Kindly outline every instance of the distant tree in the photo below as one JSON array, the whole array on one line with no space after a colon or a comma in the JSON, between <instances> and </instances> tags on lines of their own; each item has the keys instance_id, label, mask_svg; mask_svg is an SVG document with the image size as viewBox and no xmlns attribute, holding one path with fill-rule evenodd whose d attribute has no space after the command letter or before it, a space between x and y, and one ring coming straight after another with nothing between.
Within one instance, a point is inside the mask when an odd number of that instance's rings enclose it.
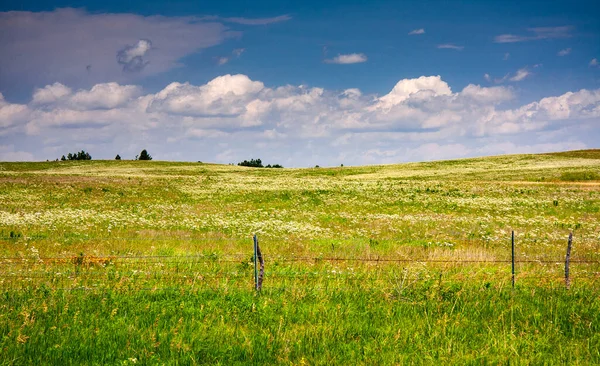
<instances>
[{"instance_id":1,"label":"distant tree","mask_svg":"<svg viewBox=\"0 0 600 366\"><path fill-rule=\"evenodd\" d=\"M261 168L263 167L261 159L252 159L249 161L245 160L239 163L238 162L238 166L254 167Z\"/></svg>"},{"instance_id":2,"label":"distant tree","mask_svg":"<svg viewBox=\"0 0 600 366\"><path fill-rule=\"evenodd\" d=\"M121 158L119 154L117 154L115 158L115 160L121 160Z\"/></svg>"},{"instance_id":3,"label":"distant tree","mask_svg":"<svg viewBox=\"0 0 600 366\"><path fill-rule=\"evenodd\" d=\"M75 153L68 153L67 157L65 158L63 154L63 157L60 159L63 160L92 160L92 159L91 155L83 150L82 151Z\"/></svg>"},{"instance_id":4,"label":"distant tree","mask_svg":"<svg viewBox=\"0 0 600 366\"><path fill-rule=\"evenodd\" d=\"M152 160L152 156L148 154L148 153L145 149L143 150L142 150L139 156L139 160Z\"/></svg>"},{"instance_id":5,"label":"distant tree","mask_svg":"<svg viewBox=\"0 0 600 366\"><path fill-rule=\"evenodd\" d=\"M274 164L271 166L270 167L273 168L283 168L283 166L279 164ZM269 167L269 166L266 166L268 167Z\"/></svg>"}]
</instances>

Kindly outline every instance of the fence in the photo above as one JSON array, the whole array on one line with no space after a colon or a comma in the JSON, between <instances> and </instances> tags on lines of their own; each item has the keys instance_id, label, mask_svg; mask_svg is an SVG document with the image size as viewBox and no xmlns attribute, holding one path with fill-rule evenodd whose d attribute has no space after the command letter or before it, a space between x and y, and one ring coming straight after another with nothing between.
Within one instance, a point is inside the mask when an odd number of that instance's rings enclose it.
<instances>
[{"instance_id":1,"label":"fence","mask_svg":"<svg viewBox=\"0 0 600 366\"><path fill-rule=\"evenodd\" d=\"M468 281L470 277L460 268L481 269L473 277L495 281L510 280L513 289L518 281L563 281L566 288L570 288L573 280L600 281L600 258L571 256L573 237L569 235L565 258L522 259L518 257L518 245L512 232L510 258L502 259L436 258L408 258L382 257L375 255L359 257L327 256L269 256L268 252L262 253L257 236L253 237L253 252L221 254L214 253L190 255L127 255L103 256L83 255L64 257L45 257L33 255L14 257L0 257L0 287L19 288L42 285L69 290L92 290L110 285L125 288L148 290L202 286L212 288L249 287L253 280L254 289L260 291L264 287L271 289L287 289L295 287L314 287L348 289L373 285L398 286L398 281L430 280L438 275L441 282L443 276L461 278ZM501 276L503 270L510 268L510 277ZM347 268L341 270L334 265L345 264ZM491 275L483 270L493 268Z\"/></svg>"}]
</instances>

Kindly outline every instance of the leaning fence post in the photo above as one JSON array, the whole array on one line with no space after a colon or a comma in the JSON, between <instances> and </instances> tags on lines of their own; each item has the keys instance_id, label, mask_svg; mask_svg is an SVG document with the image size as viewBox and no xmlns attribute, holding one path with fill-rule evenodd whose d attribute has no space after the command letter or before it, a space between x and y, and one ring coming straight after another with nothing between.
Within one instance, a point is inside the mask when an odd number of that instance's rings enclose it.
<instances>
[{"instance_id":1,"label":"leaning fence post","mask_svg":"<svg viewBox=\"0 0 600 366\"><path fill-rule=\"evenodd\" d=\"M565 279L566 289L570 289L569 267L570 263L570 259L572 244L572 233L571 231L569 235L565 264Z\"/></svg>"},{"instance_id":2,"label":"leaning fence post","mask_svg":"<svg viewBox=\"0 0 600 366\"><path fill-rule=\"evenodd\" d=\"M514 235L514 231L513 229L511 236L511 245L512 251L511 249L512 256L511 254L512 270L512 286L514 290L515 284L515 244Z\"/></svg>"},{"instance_id":3,"label":"leaning fence post","mask_svg":"<svg viewBox=\"0 0 600 366\"><path fill-rule=\"evenodd\" d=\"M255 288L258 292L262 289L262 285L264 274L264 262L260 248L258 243L258 239L256 235L253 236L254 246L254 268ZM260 265L260 269L259 271L258 265Z\"/></svg>"}]
</instances>

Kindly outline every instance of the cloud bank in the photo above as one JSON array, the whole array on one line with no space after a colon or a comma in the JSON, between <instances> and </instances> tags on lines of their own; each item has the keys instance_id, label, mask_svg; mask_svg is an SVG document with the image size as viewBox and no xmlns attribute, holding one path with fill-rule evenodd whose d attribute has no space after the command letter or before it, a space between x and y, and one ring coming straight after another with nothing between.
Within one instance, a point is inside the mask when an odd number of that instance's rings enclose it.
<instances>
[{"instance_id":1,"label":"cloud bank","mask_svg":"<svg viewBox=\"0 0 600 366\"><path fill-rule=\"evenodd\" d=\"M515 100L514 89L502 86L486 87L471 84L455 92L439 75L400 80L386 95L366 95L356 88L337 91L301 85L268 86L243 74L220 76L202 85L175 82L156 93L143 93L139 86L114 83L99 83L88 89L75 90L61 83L55 83L35 90L28 104L9 103L0 94L0 137L24 143L0 144L0 160L23 159L54 159L69 151L87 149L94 157L111 159L117 154L130 159L145 147L159 160L197 160L230 163L254 157L289 166L390 163L413 160L452 158L473 155L586 148L582 138L593 136L600 121L600 90L583 90L545 98L520 106L508 108Z\"/></svg>"}]
</instances>

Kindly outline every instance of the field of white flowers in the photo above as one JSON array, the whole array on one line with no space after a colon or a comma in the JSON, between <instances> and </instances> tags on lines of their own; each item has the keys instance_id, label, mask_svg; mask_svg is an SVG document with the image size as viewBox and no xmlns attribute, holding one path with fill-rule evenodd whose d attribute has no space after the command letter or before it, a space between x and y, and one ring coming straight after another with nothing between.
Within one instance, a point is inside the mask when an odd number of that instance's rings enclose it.
<instances>
[{"instance_id":1,"label":"field of white flowers","mask_svg":"<svg viewBox=\"0 0 600 366\"><path fill-rule=\"evenodd\" d=\"M268 241L270 252L284 253L292 247L297 252L318 253L331 247L343 251L346 246L355 251L373 250L387 255L402 254L406 247L442 248L450 254L460 248L486 249L492 257L505 256L511 230L516 231L520 254L526 256L562 256L569 231L575 232L577 254L594 255L600 246L600 181L592 179L576 180L578 174L587 177L600 173L600 153L586 151L571 154L520 155L438 162L380 166L296 169L257 169L196 163L116 161L22 163L0 163L0 235L14 240L1 242L0 253L4 256L24 256L28 245L34 244L42 256L73 255L83 251L103 255L130 253L151 254L161 245L149 245L141 240L122 240L118 238L143 239L167 239L177 253L193 250L189 240L178 242L178 237L196 240L203 250L224 250L220 241L210 238L228 238L244 246L254 232ZM570 172L576 179L565 180Z\"/></svg>"}]
</instances>

